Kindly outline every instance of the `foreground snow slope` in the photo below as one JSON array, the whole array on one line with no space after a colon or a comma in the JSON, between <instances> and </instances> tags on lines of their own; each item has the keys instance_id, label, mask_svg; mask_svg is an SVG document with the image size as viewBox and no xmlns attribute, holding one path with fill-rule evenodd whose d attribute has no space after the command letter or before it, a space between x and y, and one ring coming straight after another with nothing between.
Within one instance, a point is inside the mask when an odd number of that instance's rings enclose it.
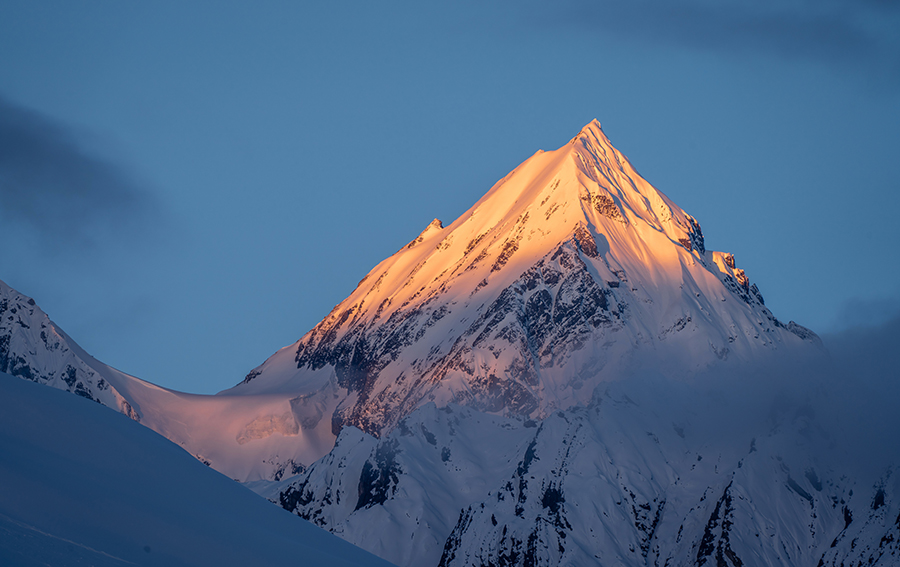
<instances>
[{"instance_id":1,"label":"foreground snow slope","mask_svg":"<svg viewBox=\"0 0 900 567\"><path fill-rule=\"evenodd\" d=\"M389 565L377 558L269 504L245 488L198 462L166 439L128 419L94 403L0 373L0 505L0 565L193 566L228 565Z\"/></svg>"}]
</instances>

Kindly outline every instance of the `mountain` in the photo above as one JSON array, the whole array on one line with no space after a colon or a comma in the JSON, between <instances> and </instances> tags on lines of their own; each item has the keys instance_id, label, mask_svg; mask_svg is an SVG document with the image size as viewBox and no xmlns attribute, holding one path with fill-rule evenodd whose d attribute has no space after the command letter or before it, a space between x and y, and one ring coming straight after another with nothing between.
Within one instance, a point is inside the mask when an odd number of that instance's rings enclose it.
<instances>
[{"instance_id":1,"label":"mountain","mask_svg":"<svg viewBox=\"0 0 900 567\"><path fill-rule=\"evenodd\" d=\"M699 223L646 181L611 144L595 120L558 151L536 153L499 182L467 212L445 228L437 219L409 244L371 270L354 292L298 342L279 351L223 396L292 394L292 412L302 432L328 430L335 436L348 424L378 436L425 402L462 404L499 415L543 418L555 410L589 403L595 386L618 376L636 364L651 364L676 378L721 362L742 362L774 350L812 345L819 341L813 332L793 323L783 324L765 307L762 295L729 254L707 250Z\"/></svg>"},{"instance_id":2,"label":"mountain","mask_svg":"<svg viewBox=\"0 0 900 567\"><path fill-rule=\"evenodd\" d=\"M0 373L0 482L4 488L0 493L0 564L8 566L69 565L121 566L126 565L162 566L255 565L293 564L301 557L304 565L337 566L385 566L389 564L265 502L247 489L202 464L159 435L92 402Z\"/></svg>"},{"instance_id":3,"label":"mountain","mask_svg":"<svg viewBox=\"0 0 900 567\"><path fill-rule=\"evenodd\" d=\"M498 183L468 211L447 227L435 219L408 245L376 266L345 301L296 343L278 351L233 388L212 396L193 395L159 387L95 361L28 299L0 282L0 370L87 396L131 416L230 477L244 481L275 480L294 474L328 453L342 428L351 425L380 436L424 403L463 405L498 415L542 419L556 410L589 403L595 386L649 365L676 379L713 365L737 365L768 353L818 345L816 334L794 323L782 324L765 306L761 294L729 254L707 251L699 223L646 181L611 144L595 120L560 150L536 153Z\"/></svg>"},{"instance_id":4,"label":"mountain","mask_svg":"<svg viewBox=\"0 0 900 567\"><path fill-rule=\"evenodd\" d=\"M839 433L854 428L849 408L839 402L847 389L845 373L826 397L819 376L828 375L828 360L815 333L794 323L783 324L773 316L732 255L706 250L699 224L641 178L594 122L556 152L537 153L495 186L480 202L448 227L433 221L417 239L372 270L348 299L296 344L281 350L224 395L304 391L293 411L308 418L307 428L333 427L335 448L296 477L250 486L277 504L398 565L513 566L608 564L636 566L893 565L900 556L900 488L891 464L860 466ZM826 421L816 415L815 395L830 399Z\"/></svg>"},{"instance_id":5,"label":"mountain","mask_svg":"<svg viewBox=\"0 0 900 567\"><path fill-rule=\"evenodd\" d=\"M410 243L374 268L347 299L297 342L278 351L236 386L214 396L191 395L155 386L96 361L53 324L31 300L0 283L0 371L70 391L114 408L171 440L207 464L290 511L383 558L404 566L536 566L595 564L633 566L890 566L900 561L900 508L895 406L873 410L892 397L885 385L899 363L882 355L895 351L897 331L860 339L832 358L812 330L776 319L731 254L707 250L699 223L639 176L593 121L560 150L537 153L497 183L476 205L448 226L435 219ZM108 538L95 545L9 515L0 518L11 537L38 537L56 550L63 539L115 559L135 550L112 551ZM10 419L38 425L57 408L29 406L29 417L12 413ZM50 494L57 500L79 492L75 485ZM135 497L134 515L154 505ZM143 487L133 471L115 476ZM868 420L884 424L885 430L859 425ZM172 486L148 491L180 493Z\"/></svg>"}]
</instances>

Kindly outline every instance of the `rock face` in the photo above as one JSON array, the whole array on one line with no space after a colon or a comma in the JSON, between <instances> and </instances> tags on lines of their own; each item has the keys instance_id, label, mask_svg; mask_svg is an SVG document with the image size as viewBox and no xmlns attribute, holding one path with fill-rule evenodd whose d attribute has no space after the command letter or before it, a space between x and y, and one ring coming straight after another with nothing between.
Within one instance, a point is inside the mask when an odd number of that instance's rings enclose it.
<instances>
[{"instance_id":1,"label":"rock face","mask_svg":"<svg viewBox=\"0 0 900 567\"><path fill-rule=\"evenodd\" d=\"M492 188L477 204L446 228L437 219L405 247L373 269L352 294L297 343L278 352L225 395L303 392L304 405L335 406L315 427L329 427L335 437L347 424L378 436L425 402L461 404L499 415L543 418L556 410L590 402L593 388L637 362L658 361L657 367L675 377L724 361L749 360L764 352L817 342L815 335L801 326L781 324L765 306L761 295L729 254L707 251L699 223L639 176L593 121L560 150L535 154Z\"/></svg>"}]
</instances>

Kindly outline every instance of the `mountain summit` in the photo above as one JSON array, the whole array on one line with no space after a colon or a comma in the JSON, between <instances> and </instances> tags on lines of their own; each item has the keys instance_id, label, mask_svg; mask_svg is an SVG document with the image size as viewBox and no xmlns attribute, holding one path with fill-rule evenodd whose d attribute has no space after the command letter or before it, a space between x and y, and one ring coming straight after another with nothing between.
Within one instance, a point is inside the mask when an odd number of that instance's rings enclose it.
<instances>
[{"instance_id":1,"label":"mountain summit","mask_svg":"<svg viewBox=\"0 0 900 567\"><path fill-rule=\"evenodd\" d=\"M714 364L752 358L765 351L818 341L812 332L793 323L781 324L764 305L762 296L729 254L707 250L699 223L639 175L626 158L613 146L595 119L565 146L550 152L538 151L495 185L475 205L446 228L436 218L415 240L368 272L353 293L294 345L284 348L248 374L244 381L220 396L290 394L292 412L301 430L329 428L334 436L347 424L378 436L425 402L461 404L497 414L541 418L555 410L589 402L595 385L618 377L639 360L673 377Z\"/></svg>"}]
</instances>

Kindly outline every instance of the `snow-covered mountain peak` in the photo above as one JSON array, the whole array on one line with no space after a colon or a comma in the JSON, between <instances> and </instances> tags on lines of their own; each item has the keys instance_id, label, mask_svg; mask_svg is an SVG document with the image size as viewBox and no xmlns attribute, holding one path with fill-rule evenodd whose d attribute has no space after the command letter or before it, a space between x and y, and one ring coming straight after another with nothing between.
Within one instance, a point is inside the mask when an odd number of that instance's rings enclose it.
<instances>
[{"instance_id":1,"label":"snow-covered mountain peak","mask_svg":"<svg viewBox=\"0 0 900 567\"><path fill-rule=\"evenodd\" d=\"M580 144L585 147L590 148L596 154L598 149L602 152L611 150L614 158L624 159L624 157L616 151L606 134L603 130L599 121L594 119L583 127L575 137L570 141L570 145L576 146Z\"/></svg>"},{"instance_id":2,"label":"snow-covered mountain peak","mask_svg":"<svg viewBox=\"0 0 900 567\"><path fill-rule=\"evenodd\" d=\"M593 119L582 128L576 136L571 139L570 144L575 144L578 140L582 139L589 142L605 145L611 147L611 144L602 128L601 124L597 119Z\"/></svg>"},{"instance_id":3,"label":"snow-covered mountain peak","mask_svg":"<svg viewBox=\"0 0 900 567\"><path fill-rule=\"evenodd\" d=\"M613 145L594 119L570 143L554 151L536 153L493 187L478 203L451 226L451 231L465 224L476 234L527 227L528 234L540 233L541 246L545 249L571 235L576 225L584 223L601 233L630 234L631 241L647 241L646 229L661 232L675 243L689 242L704 251L699 224L662 193L641 177L626 158Z\"/></svg>"},{"instance_id":4,"label":"snow-covered mountain peak","mask_svg":"<svg viewBox=\"0 0 900 567\"><path fill-rule=\"evenodd\" d=\"M333 436L347 423L378 435L424 402L457 403L496 413L540 417L558 408L589 402L594 385L621 377L632 362L657 360L664 374L675 376L722 361L753 358L761 352L810 342L802 327L783 326L765 307L760 294L730 256L707 251L699 223L638 174L625 157L615 149L595 119L569 143L554 151L537 152L492 187L474 206L445 228L435 220L411 243L373 268L353 293L296 344L277 353L226 394L298 394L305 402L291 406L324 418L315 427L331 426Z\"/></svg>"}]
</instances>

